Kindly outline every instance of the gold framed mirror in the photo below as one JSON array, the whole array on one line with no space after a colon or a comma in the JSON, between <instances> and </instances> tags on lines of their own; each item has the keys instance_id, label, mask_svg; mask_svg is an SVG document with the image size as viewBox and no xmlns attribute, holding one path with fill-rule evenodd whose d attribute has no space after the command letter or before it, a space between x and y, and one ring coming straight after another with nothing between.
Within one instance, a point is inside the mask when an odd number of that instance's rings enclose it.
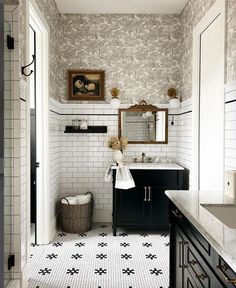
<instances>
[{"instance_id":1,"label":"gold framed mirror","mask_svg":"<svg viewBox=\"0 0 236 288\"><path fill-rule=\"evenodd\" d=\"M148 105L146 101L142 100L138 105L134 105L126 109L119 109L119 124L118 122L119 137L123 136L128 138L128 142L132 144L168 144L168 109L163 108L159 108L152 105Z\"/></svg>"}]
</instances>

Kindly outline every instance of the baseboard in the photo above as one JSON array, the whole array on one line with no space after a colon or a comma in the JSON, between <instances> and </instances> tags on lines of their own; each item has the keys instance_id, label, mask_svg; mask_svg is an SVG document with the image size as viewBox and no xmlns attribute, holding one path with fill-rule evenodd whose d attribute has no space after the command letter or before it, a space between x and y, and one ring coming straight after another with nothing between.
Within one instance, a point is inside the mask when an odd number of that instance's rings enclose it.
<instances>
[{"instance_id":1,"label":"baseboard","mask_svg":"<svg viewBox=\"0 0 236 288\"><path fill-rule=\"evenodd\" d=\"M57 228L57 217L53 217L55 218L51 219L50 224L50 236L49 234L50 238L50 241L52 241L52 240L56 234L58 229Z\"/></svg>"},{"instance_id":2,"label":"baseboard","mask_svg":"<svg viewBox=\"0 0 236 288\"><path fill-rule=\"evenodd\" d=\"M105 223L103 222L110 223L112 222L112 210L110 209L95 209L93 212L93 222L100 222Z\"/></svg>"},{"instance_id":3,"label":"baseboard","mask_svg":"<svg viewBox=\"0 0 236 288\"><path fill-rule=\"evenodd\" d=\"M20 280L12 280L7 287L8 288L21 288L21 285ZM27 282L27 286L23 286L22 284L22 288L27 288L28 284Z\"/></svg>"},{"instance_id":4,"label":"baseboard","mask_svg":"<svg viewBox=\"0 0 236 288\"><path fill-rule=\"evenodd\" d=\"M28 286L30 271L29 262L27 263L26 264L22 270L22 275L21 284L21 288L27 288ZM14 286L13 286L14 288L16 287Z\"/></svg>"}]
</instances>

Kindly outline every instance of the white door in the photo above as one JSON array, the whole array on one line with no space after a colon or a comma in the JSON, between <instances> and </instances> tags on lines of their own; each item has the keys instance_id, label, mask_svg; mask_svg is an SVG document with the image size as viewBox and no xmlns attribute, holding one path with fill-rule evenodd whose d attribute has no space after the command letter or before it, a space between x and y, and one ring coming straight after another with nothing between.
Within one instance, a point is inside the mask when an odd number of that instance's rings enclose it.
<instances>
[{"instance_id":1,"label":"white door","mask_svg":"<svg viewBox=\"0 0 236 288\"><path fill-rule=\"evenodd\" d=\"M221 4L225 1L219 0L213 7L201 22L198 28L198 32L194 37L198 37L198 41L194 40L198 43L199 48L195 52L197 51L199 60L198 67L198 89L198 96L198 134L198 189L204 191L214 191L216 196L221 196L224 185L224 85L225 31L224 33L225 21L224 6Z\"/></svg>"},{"instance_id":2,"label":"white door","mask_svg":"<svg viewBox=\"0 0 236 288\"><path fill-rule=\"evenodd\" d=\"M30 26L29 33L33 28L33 32L27 34L29 34L27 38L30 40L34 33L33 41L28 44L35 48L30 54L30 60L34 53L37 64L32 70L35 70L30 79L30 106L31 110L34 114L32 118L37 123L34 123L35 128L31 129L36 132L31 142L35 148L34 163L38 162L38 166L36 176L36 197L32 210L36 209L35 213L36 223L36 235L35 239L37 244L48 244L55 232L55 225L50 217L53 214L50 210L50 198L49 175L49 126L48 122L49 100L49 64L48 60L49 42L49 28L42 14L34 0L29 0L29 13L28 17ZM30 128L30 123L27 124Z\"/></svg>"}]
</instances>

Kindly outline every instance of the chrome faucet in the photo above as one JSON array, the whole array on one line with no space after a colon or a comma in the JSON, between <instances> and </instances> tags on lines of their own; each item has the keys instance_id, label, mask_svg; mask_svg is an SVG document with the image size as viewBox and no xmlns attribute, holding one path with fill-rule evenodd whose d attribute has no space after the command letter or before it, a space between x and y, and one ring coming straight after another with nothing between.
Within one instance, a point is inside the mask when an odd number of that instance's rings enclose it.
<instances>
[{"instance_id":1,"label":"chrome faucet","mask_svg":"<svg viewBox=\"0 0 236 288\"><path fill-rule=\"evenodd\" d=\"M146 162L145 161L146 154L143 152L142 155L142 163Z\"/></svg>"}]
</instances>

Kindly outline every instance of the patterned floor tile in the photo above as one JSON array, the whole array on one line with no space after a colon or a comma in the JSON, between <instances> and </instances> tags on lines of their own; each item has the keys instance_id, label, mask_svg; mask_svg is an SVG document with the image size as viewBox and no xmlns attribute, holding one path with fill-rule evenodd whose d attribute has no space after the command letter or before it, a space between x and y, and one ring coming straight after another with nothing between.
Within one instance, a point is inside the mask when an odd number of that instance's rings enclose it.
<instances>
[{"instance_id":1,"label":"patterned floor tile","mask_svg":"<svg viewBox=\"0 0 236 288\"><path fill-rule=\"evenodd\" d=\"M37 246L39 245L31 245L30 250L30 279L28 288L132 288L168 288L169 282L169 234L166 232L148 232L129 230L128 231L120 229L116 237L112 236L112 229L110 224L99 225L94 225L92 230L86 233L69 234L59 231L50 245Z\"/></svg>"}]
</instances>

